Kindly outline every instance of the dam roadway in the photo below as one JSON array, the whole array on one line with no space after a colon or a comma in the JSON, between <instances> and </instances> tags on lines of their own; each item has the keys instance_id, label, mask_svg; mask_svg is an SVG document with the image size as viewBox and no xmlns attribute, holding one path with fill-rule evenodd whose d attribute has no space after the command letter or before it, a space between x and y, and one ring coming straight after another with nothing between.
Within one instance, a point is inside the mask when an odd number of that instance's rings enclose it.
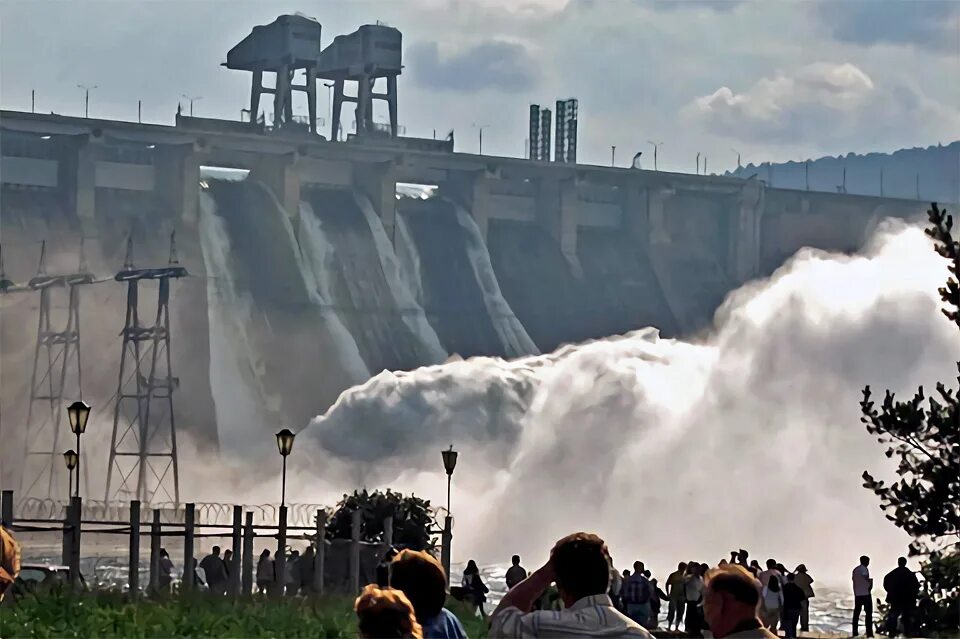
<instances>
[{"instance_id":1,"label":"dam roadway","mask_svg":"<svg viewBox=\"0 0 960 639\"><path fill-rule=\"evenodd\" d=\"M235 122L178 117L179 127L8 111L0 111L0 180L5 188L20 186L56 189L65 213L82 221L95 216L98 189L124 191L148 198L189 225L196 219L201 165L246 169L267 185L290 215L298 216L302 190L314 187L354 189L369 198L389 237L394 238L397 182L436 185L439 193L462 205L472 216L486 240L492 220L535 223L555 241L575 273L579 273L578 238L582 229L617 229L650 251L662 285L669 289L678 276L670 264L683 259L671 253L704 254L731 287L772 271L796 250L806 246L839 251L855 251L875 222L884 217L907 217L923 213L925 205L916 201L842 194L768 188L759 180L549 162L403 147L404 139L337 142L306 134L243 131ZM693 330L705 321L702 313L678 299L671 304L681 331Z\"/></svg>"}]
</instances>

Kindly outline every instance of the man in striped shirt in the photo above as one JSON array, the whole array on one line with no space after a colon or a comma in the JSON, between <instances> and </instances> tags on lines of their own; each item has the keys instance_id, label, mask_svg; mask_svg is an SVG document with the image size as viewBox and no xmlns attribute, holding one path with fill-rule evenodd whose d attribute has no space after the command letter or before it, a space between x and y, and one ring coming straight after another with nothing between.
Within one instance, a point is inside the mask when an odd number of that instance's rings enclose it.
<instances>
[{"instance_id":1,"label":"man in striped shirt","mask_svg":"<svg viewBox=\"0 0 960 639\"><path fill-rule=\"evenodd\" d=\"M489 636L493 638L531 639L545 637L590 637L651 639L651 635L638 624L615 609L608 594L610 575L610 557L604 541L596 535L580 532L568 536L558 541L552 550L548 562L508 592L492 615ZM564 607L563 611L531 611L534 601L555 581Z\"/></svg>"}]
</instances>

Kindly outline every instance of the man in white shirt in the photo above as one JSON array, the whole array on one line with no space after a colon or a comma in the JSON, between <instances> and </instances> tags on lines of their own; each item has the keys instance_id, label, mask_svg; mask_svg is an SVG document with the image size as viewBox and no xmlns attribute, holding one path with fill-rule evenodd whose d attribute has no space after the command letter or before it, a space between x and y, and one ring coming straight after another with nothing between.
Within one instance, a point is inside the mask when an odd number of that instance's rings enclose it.
<instances>
[{"instance_id":1,"label":"man in white shirt","mask_svg":"<svg viewBox=\"0 0 960 639\"><path fill-rule=\"evenodd\" d=\"M758 578L760 581L763 588L767 587L772 576L776 576L782 583L784 581L783 576L777 568L777 561L771 558L766 561L766 570L759 573Z\"/></svg>"},{"instance_id":2,"label":"man in white shirt","mask_svg":"<svg viewBox=\"0 0 960 639\"><path fill-rule=\"evenodd\" d=\"M852 635L855 637L859 635L859 620L861 609L865 612L866 637L873 637L872 602L871 592L873 583L868 567L871 559L867 556L861 556L859 565L852 570L852 582L854 594L854 608L852 624Z\"/></svg>"},{"instance_id":3,"label":"man in white shirt","mask_svg":"<svg viewBox=\"0 0 960 639\"><path fill-rule=\"evenodd\" d=\"M558 541L552 549L548 562L510 590L501 601L491 618L490 637L525 639L545 637L602 637L610 639L652 639L651 635L638 624L614 608L608 593L610 582L610 556L604 541L596 535L582 532L570 535ZM531 611L534 602L554 581L564 605L563 611Z\"/></svg>"}]
</instances>

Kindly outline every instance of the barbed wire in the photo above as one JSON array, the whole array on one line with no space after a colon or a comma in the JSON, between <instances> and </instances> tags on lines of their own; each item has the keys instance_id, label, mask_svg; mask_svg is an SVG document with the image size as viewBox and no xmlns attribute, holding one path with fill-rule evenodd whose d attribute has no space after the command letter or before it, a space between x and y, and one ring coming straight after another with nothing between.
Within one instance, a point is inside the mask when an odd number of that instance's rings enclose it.
<instances>
[{"instance_id":1,"label":"barbed wire","mask_svg":"<svg viewBox=\"0 0 960 639\"><path fill-rule=\"evenodd\" d=\"M220 525L227 527L232 525L234 507L240 505L244 512L252 512L254 525L275 525L279 518L279 504L259 504L247 505L211 502L195 502L195 523L202 525ZM60 520L64 518L69 502L54 499L29 497L17 503L16 518L28 520ZM84 499L81 519L94 522L113 522L130 521L130 506L121 502ZM146 525L152 522L152 510L159 511L161 523L170 524L183 524L186 508L185 503L160 502L143 506L141 510L141 523ZM289 526L307 527L315 525L317 511L329 512L330 508L319 504L297 503L287 505L287 522Z\"/></svg>"}]
</instances>

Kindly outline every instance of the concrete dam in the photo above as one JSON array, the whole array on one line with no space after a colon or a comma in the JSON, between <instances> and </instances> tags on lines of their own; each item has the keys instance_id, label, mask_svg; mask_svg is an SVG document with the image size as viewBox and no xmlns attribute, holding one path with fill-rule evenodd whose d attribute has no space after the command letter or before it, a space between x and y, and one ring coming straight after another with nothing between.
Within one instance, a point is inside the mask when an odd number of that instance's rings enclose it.
<instances>
[{"instance_id":1,"label":"concrete dam","mask_svg":"<svg viewBox=\"0 0 960 639\"><path fill-rule=\"evenodd\" d=\"M334 402L342 391L384 370L407 370L457 357L488 355L510 358L652 325L664 336L692 336L708 329L726 294L749 280L769 274L803 246L851 253L882 218L922 216L927 204L909 200L767 188L761 180L602 167L454 153L451 148L403 146L390 139L346 142L237 130L213 121L179 117L175 127L4 111L0 113L0 241L5 278L12 284L0 298L0 369L5 478L19 477L30 404L31 371L37 347L39 294L25 283L42 273L90 273L92 282L79 287L79 326L83 397L94 406L95 430L109 433L117 397L125 287L114 275L125 268L184 267L189 275L170 281L169 346L177 435L203 449L235 451L287 424L297 430ZM145 280L140 289L141 317L153 321L157 287ZM106 466L109 443L92 440L86 454L95 470ZM51 292L54 323L62 323L69 285Z\"/></svg>"}]
</instances>

